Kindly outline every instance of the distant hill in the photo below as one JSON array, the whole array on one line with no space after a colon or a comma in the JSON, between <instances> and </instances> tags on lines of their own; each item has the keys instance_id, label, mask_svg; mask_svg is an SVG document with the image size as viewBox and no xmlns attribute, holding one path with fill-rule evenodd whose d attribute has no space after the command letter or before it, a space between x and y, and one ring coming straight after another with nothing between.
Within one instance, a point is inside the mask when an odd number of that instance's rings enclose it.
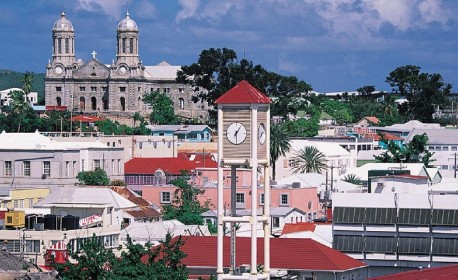
<instances>
[{"instance_id":1,"label":"distant hill","mask_svg":"<svg viewBox=\"0 0 458 280\"><path fill-rule=\"evenodd\" d=\"M21 80L22 80L24 73L22 73L10 70L0 70L0 90L16 87L17 88L22 88L23 84ZM32 90L37 92L39 99L39 103L43 102L44 105L44 99L45 85L44 83L45 73L33 73Z\"/></svg>"}]
</instances>

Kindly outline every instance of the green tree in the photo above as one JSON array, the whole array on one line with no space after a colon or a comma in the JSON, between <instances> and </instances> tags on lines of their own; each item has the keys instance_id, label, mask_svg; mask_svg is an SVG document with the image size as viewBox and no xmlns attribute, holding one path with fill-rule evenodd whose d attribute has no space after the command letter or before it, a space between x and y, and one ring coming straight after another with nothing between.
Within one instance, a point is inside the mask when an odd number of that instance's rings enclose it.
<instances>
[{"instance_id":1,"label":"green tree","mask_svg":"<svg viewBox=\"0 0 458 280\"><path fill-rule=\"evenodd\" d=\"M380 140L387 145L387 150L383 153L378 156L374 156L377 162L412 163L422 163L429 167L434 160L432 157L434 153L431 153L427 148L428 143L429 139L426 133L420 134L414 136L411 141L407 144L402 146L396 144L392 141L389 141L383 138Z\"/></svg>"},{"instance_id":2,"label":"green tree","mask_svg":"<svg viewBox=\"0 0 458 280\"><path fill-rule=\"evenodd\" d=\"M171 183L177 187L170 205L165 205L163 209L163 219L166 220L176 219L187 225L203 225L203 220L201 214L209 209L210 200L202 205L198 199L199 196L204 194L205 191L194 186L188 183L187 178L189 177L184 174L171 182Z\"/></svg>"},{"instance_id":3,"label":"green tree","mask_svg":"<svg viewBox=\"0 0 458 280\"><path fill-rule=\"evenodd\" d=\"M110 181L105 171L106 170L100 169L102 168L97 168L93 171L83 171L79 172L76 178L78 179L80 184L84 185L101 186L106 186L110 185Z\"/></svg>"},{"instance_id":4,"label":"green tree","mask_svg":"<svg viewBox=\"0 0 458 280\"><path fill-rule=\"evenodd\" d=\"M27 72L24 73L22 80L23 86L22 85L22 90L23 90L25 95L25 99L28 104L30 104L28 94L32 91L33 77L33 73L27 71Z\"/></svg>"},{"instance_id":5,"label":"green tree","mask_svg":"<svg viewBox=\"0 0 458 280\"><path fill-rule=\"evenodd\" d=\"M25 102L24 92L20 91L12 91L8 94L10 98L10 103L8 107L4 110L9 114L12 119L12 122L17 122L17 132L21 132L21 126L23 125L26 127L22 129L25 132L32 131L31 127L33 127L37 118L32 109L29 103Z\"/></svg>"},{"instance_id":6,"label":"green tree","mask_svg":"<svg viewBox=\"0 0 458 280\"><path fill-rule=\"evenodd\" d=\"M275 180L276 166L276 162L281 156L285 156L287 152L289 152L291 146L290 142L290 138L286 129L282 125L278 125L272 124L270 128L270 161L272 168L272 179Z\"/></svg>"},{"instance_id":7,"label":"green tree","mask_svg":"<svg viewBox=\"0 0 458 280\"><path fill-rule=\"evenodd\" d=\"M293 174L298 173L308 173L312 172L317 173L321 173L323 169L326 169L326 160L325 155L321 152L315 147L311 146L306 146L297 153L294 159L294 167L292 168Z\"/></svg>"},{"instance_id":8,"label":"green tree","mask_svg":"<svg viewBox=\"0 0 458 280\"><path fill-rule=\"evenodd\" d=\"M312 137L318 135L319 125L317 118L312 118L308 120L306 119L301 119L294 121L287 121L282 124L284 126L288 133L290 137Z\"/></svg>"},{"instance_id":9,"label":"green tree","mask_svg":"<svg viewBox=\"0 0 458 280\"><path fill-rule=\"evenodd\" d=\"M347 174L343 177L342 181L344 181L353 184L358 185L362 185L363 183L361 179L361 178L354 174Z\"/></svg>"},{"instance_id":10,"label":"green tree","mask_svg":"<svg viewBox=\"0 0 458 280\"><path fill-rule=\"evenodd\" d=\"M272 115L281 115L286 119L289 113L295 113L297 104L294 99L312 90L311 86L303 81L299 81L296 77L286 77L266 70L260 65L254 65L253 62L244 59L238 60L237 55L235 51L227 48L219 49L210 48L201 52L197 62L187 66L183 66L176 76L178 82L192 85L196 94L194 100L196 102L200 100L206 101L212 107L216 99L233 87L242 80L246 80L252 85L273 99L271 109ZM210 116L215 122L216 116L216 110L210 110Z\"/></svg>"},{"instance_id":11,"label":"green tree","mask_svg":"<svg viewBox=\"0 0 458 280\"><path fill-rule=\"evenodd\" d=\"M167 124L177 124L179 120L174 111L174 107L172 99L164 93L160 93L159 91L153 91L146 94L143 98L143 102L148 104L152 107L152 112L150 115L150 119L151 123L160 125Z\"/></svg>"},{"instance_id":12,"label":"green tree","mask_svg":"<svg viewBox=\"0 0 458 280\"><path fill-rule=\"evenodd\" d=\"M186 280L188 275L186 267L182 262L186 255L181 249L184 243L181 237L173 238L170 233L167 233L165 238L158 246L152 247L149 242L145 246L138 244L134 244L131 238L127 235L127 241L120 257L116 257L112 249L106 248L101 239L94 234L91 238L82 243L81 248L77 250L72 250L70 244L66 245L71 259L67 260L65 264L58 264L51 262L51 266L55 268L63 280L88 280L104 279L123 280L134 279L147 280L151 279L156 280L164 280L169 279ZM120 246L117 250L121 250Z\"/></svg>"},{"instance_id":13,"label":"green tree","mask_svg":"<svg viewBox=\"0 0 458 280\"><path fill-rule=\"evenodd\" d=\"M373 86L364 86L362 87L357 89L356 91L360 93L361 95L366 96L370 95L371 93L375 91L375 87Z\"/></svg>"},{"instance_id":14,"label":"green tree","mask_svg":"<svg viewBox=\"0 0 458 280\"><path fill-rule=\"evenodd\" d=\"M112 122L114 121L107 119L103 120L96 121L95 125L97 126L98 131L106 135L132 135L133 133L133 129L127 125L121 124L117 121Z\"/></svg>"},{"instance_id":15,"label":"green tree","mask_svg":"<svg viewBox=\"0 0 458 280\"><path fill-rule=\"evenodd\" d=\"M407 105L407 109L404 113L405 120L410 120L415 119L424 122L432 122L435 110L434 106L438 106L442 107L446 105L447 101L446 96L451 92L451 85L444 82L442 76L437 73L432 74L420 72L421 68L419 66L409 65L405 65L397 68L390 73L386 80L393 89L394 92L406 97L408 101Z\"/></svg>"}]
</instances>

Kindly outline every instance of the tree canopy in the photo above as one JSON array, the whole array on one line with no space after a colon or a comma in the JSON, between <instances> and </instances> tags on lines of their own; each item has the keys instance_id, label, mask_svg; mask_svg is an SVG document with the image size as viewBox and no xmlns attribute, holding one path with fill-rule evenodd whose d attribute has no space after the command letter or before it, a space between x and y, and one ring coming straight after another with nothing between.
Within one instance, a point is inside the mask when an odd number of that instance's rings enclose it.
<instances>
[{"instance_id":1,"label":"tree canopy","mask_svg":"<svg viewBox=\"0 0 458 280\"><path fill-rule=\"evenodd\" d=\"M406 97L408 102L406 108L402 113L406 120L410 120L415 119L424 122L433 122L433 114L437 106L442 107L447 104L446 96L451 93L451 85L444 82L442 76L437 73L432 74L420 72L421 67L413 65L405 65L397 68L390 73L386 80L393 89L394 92Z\"/></svg>"},{"instance_id":2,"label":"tree canopy","mask_svg":"<svg viewBox=\"0 0 458 280\"><path fill-rule=\"evenodd\" d=\"M161 241L159 245L154 247L148 242L145 246L138 244L134 244L131 238L128 235L125 249L118 258L112 249L105 247L101 239L94 234L88 241L83 241L80 249L74 250L68 243L67 250L72 261L68 260L63 264L58 264L51 261L51 266L57 270L60 277L64 280L87 280L108 279L119 280L142 279L164 280L171 279L183 280L187 279L188 274L185 265L181 262L187 255L180 250L184 243L181 237L173 238L168 232L164 241ZM120 246L117 250L122 250Z\"/></svg>"},{"instance_id":3,"label":"tree canopy","mask_svg":"<svg viewBox=\"0 0 458 280\"><path fill-rule=\"evenodd\" d=\"M79 172L76 178L78 179L80 184L86 185L99 186L106 186L110 185L110 181L105 170L104 170L100 168L97 168L93 171L83 171Z\"/></svg>"},{"instance_id":4,"label":"tree canopy","mask_svg":"<svg viewBox=\"0 0 458 280\"><path fill-rule=\"evenodd\" d=\"M197 62L187 66L183 66L177 75L177 82L188 84L192 85L196 95L193 101L204 100L212 107L216 99L233 87L242 80L246 80L252 85L273 99L273 103L271 109L273 115L277 114L287 118L290 112L295 113L297 110L295 99L312 90L311 86L303 81L299 81L296 77L291 76L287 77L268 71L260 65L256 65L246 59L239 60L235 51L227 48L218 49L210 48L201 52ZM216 119L216 113L213 109L210 113L211 118Z\"/></svg>"},{"instance_id":5,"label":"tree canopy","mask_svg":"<svg viewBox=\"0 0 458 280\"><path fill-rule=\"evenodd\" d=\"M184 174L171 182L177 189L173 195L172 203L163 207L163 219L166 220L176 219L187 225L203 225L203 220L201 214L210 209L209 208L210 201L208 201L202 205L198 199L198 197L206 192L190 184L187 180L189 177Z\"/></svg>"},{"instance_id":6,"label":"tree canopy","mask_svg":"<svg viewBox=\"0 0 458 280\"><path fill-rule=\"evenodd\" d=\"M179 121L178 117L175 115L173 102L171 98L167 94L157 91L153 91L146 94L143 98L143 102L150 105L152 109L152 111L150 115L150 119L151 123L156 124L162 125L167 124L177 124Z\"/></svg>"}]
</instances>

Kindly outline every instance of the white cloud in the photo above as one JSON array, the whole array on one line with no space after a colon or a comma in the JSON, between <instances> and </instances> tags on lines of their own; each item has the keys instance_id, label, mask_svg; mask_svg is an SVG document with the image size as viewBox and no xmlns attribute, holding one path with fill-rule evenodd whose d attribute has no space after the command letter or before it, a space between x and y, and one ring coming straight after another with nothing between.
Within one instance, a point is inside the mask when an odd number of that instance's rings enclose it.
<instances>
[{"instance_id":1,"label":"white cloud","mask_svg":"<svg viewBox=\"0 0 458 280\"><path fill-rule=\"evenodd\" d=\"M91 12L102 10L106 14L115 18L119 18L121 11L128 8L126 4L125 0L77 0L76 5L77 9L85 10Z\"/></svg>"},{"instance_id":2,"label":"white cloud","mask_svg":"<svg viewBox=\"0 0 458 280\"><path fill-rule=\"evenodd\" d=\"M194 17L196 16L196 12L200 4L200 0L179 0L178 3L181 7L181 9L177 14L176 19L175 17L176 22L180 22L182 20Z\"/></svg>"}]
</instances>

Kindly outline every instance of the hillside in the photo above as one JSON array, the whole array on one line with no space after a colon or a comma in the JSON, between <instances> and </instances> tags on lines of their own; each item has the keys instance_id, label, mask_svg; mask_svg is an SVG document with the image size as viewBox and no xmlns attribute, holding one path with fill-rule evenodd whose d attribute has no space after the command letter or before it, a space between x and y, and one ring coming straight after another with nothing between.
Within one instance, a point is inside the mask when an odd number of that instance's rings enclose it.
<instances>
[{"instance_id":1,"label":"hillside","mask_svg":"<svg viewBox=\"0 0 458 280\"><path fill-rule=\"evenodd\" d=\"M21 89L23 85L21 81L23 77L24 73L8 70L0 70L0 90L16 87ZM44 95L45 87L44 83L45 73L33 73L32 90L37 92L39 97L39 102L44 99Z\"/></svg>"}]
</instances>

